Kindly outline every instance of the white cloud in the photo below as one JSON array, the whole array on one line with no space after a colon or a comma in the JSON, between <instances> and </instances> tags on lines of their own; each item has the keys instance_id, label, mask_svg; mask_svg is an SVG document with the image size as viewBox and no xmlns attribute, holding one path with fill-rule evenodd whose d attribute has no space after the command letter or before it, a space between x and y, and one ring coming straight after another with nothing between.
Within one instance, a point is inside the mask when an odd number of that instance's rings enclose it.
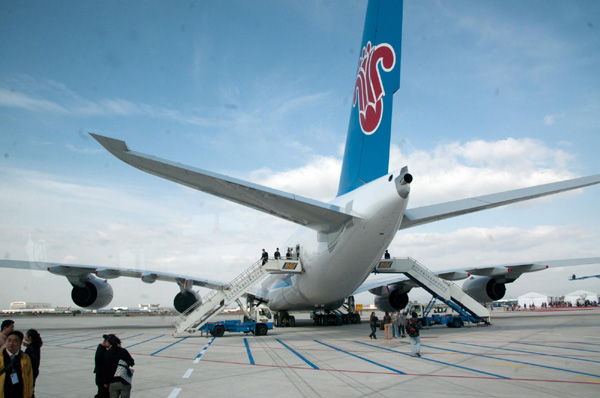
<instances>
[{"instance_id":1,"label":"white cloud","mask_svg":"<svg viewBox=\"0 0 600 398\"><path fill-rule=\"evenodd\" d=\"M400 169L404 164L408 166L415 179L412 184L411 195L411 205L414 206L464 198L563 180L576 177L575 173L569 170L573 159L572 155L560 149L553 149L538 141L530 139L508 139L491 142L479 140L462 143L452 142L439 145L431 151L417 151L404 155L398 147L393 147L391 151L391 169Z\"/></svg>"}]
</instances>

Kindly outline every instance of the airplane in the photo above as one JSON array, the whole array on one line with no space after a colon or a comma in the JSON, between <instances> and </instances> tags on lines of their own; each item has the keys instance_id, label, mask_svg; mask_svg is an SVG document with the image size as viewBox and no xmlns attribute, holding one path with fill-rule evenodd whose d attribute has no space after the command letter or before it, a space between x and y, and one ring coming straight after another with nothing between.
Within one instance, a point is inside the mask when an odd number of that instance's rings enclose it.
<instances>
[{"instance_id":1,"label":"airplane","mask_svg":"<svg viewBox=\"0 0 600 398\"><path fill-rule=\"evenodd\" d=\"M145 172L283 219L298 224L298 230L280 247L293 248L295 257L300 259L304 272L296 275L270 275L252 295L288 321L292 311L334 311L340 308L348 298L367 289L375 294L377 307L383 311L401 310L408 302L408 293L413 286L402 276L382 281L365 282L396 235L398 231L483 210L581 188L600 183L600 175L591 176L414 208L408 207L413 176L407 166L397 170L389 171L393 94L399 89L400 79L403 2L391 0L370 0L367 8L341 174L336 197L328 202L319 201L130 150L125 142L94 133L90 135L110 153L120 160ZM227 283L187 275L171 274L155 270L124 269L84 265L6 260L0 260L1 267L47 270L56 275L65 276L72 285L72 300L80 307L95 309L107 306L112 299L113 291L107 280L123 276L138 278L147 283L162 281L176 283L180 290L174 300L175 309L182 312L201 299L193 287L198 286L213 289L222 289ZM438 273L439 277L452 280L468 278L462 288L479 301L487 302L503 298L506 283L511 283L525 273L546 269L549 263L528 262L520 264L450 270ZM597 263L599 258L556 260L551 266Z\"/></svg>"}]
</instances>

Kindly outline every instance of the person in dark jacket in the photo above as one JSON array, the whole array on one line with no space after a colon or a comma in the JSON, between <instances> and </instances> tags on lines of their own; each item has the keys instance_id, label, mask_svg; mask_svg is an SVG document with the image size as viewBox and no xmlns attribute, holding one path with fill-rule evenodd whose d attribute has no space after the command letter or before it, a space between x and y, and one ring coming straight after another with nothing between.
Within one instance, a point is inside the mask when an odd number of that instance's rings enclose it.
<instances>
[{"instance_id":1,"label":"person in dark jacket","mask_svg":"<svg viewBox=\"0 0 600 398\"><path fill-rule=\"evenodd\" d=\"M29 355L32 364L33 380L33 386L35 390L35 382L39 374L39 369L41 358L41 349L43 342L40 335L38 331L34 329L29 329L26 333L24 339L26 346L25 353ZM32 398L35 398L35 392L32 396Z\"/></svg>"},{"instance_id":2,"label":"person in dark jacket","mask_svg":"<svg viewBox=\"0 0 600 398\"><path fill-rule=\"evenodd\" d=\"M371 339L376 339L376 333L378 322L378 318L375 314L373 311L370 317L370 321L371 333L369 336Z\"/></svg>"},{"instance_id":3,"label":"person in dark jacket","mask_svg":"<svg viewBox=\"0 0 600 398\"><path fill-rule=\"evenodd\" d=\"M116 336L112 334L108 336L108 343L110 347L106 352L104 356L104 385L109 391L110 398L129 398L131 390L131 378L133 371L130 367L134 366L134 360L126 349L122 348L120 339Z\"/></svg>"},{"instance_id":4,"label":"person in dark jacket","mask_svg":"<svg viewBox=\"0 0 600 398\"><path fill-rule=\"evenodd\" d=\"M108 398L109 394L108 390L104 385L104 357L107 350L110 346L108 340L109 335L103 335L103 339L102 343L98 345L96 350L95 357L95 365L94 369L95 377L95 382L97 386L97 393L94 398Z\"/></svg>"}]
</instances>

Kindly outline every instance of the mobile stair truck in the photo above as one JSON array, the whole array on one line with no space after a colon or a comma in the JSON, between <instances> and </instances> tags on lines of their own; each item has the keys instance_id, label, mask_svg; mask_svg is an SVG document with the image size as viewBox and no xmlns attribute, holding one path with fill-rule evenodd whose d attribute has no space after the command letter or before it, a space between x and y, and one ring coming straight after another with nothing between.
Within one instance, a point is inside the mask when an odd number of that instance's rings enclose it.
<instances>
[{"instance_id":1,"label":"mobile stair truck","mask_svg":"<svg viewBox=\"0 0 600 398\"><path fill-rule=\"evenodd\" d=\"M266 335L269 329L273 328L273 323L268 321L270 314L266 308L251 306L249 314L239 299L269 274L291 274L303 272L301 262L297 260L270 259L265 263L259 260L224 287L220 289L215 289L185 311L173 324L175 328L174 337L186 337L193 336L197 331L209 333L216 337L222 337L225 331L236 332L251 332L258 336ZM229 305L236 302L246 315L243 321L228 321L210 322L215 316L219 314Z\"/></svg>"},{"instance_id":2,"label":"mobile stair truck","mask_svg":"<svg viewBox=\"0 0 600 398\"><path fill-rule=\"evenodd\" d=\"M489 310L474 299L453 283L437 276L412 257L387 259L379 263L376 269L378 273L402 273L416 285L422 287L434 297L424 310L422 304L413 304L412 309L409 305L405 310L408 318L413 311L421 314L420 318L423 325L444 324L450 327L462 327L466 322L479 325L490 325L490 315ZM429 315L437 299L459 314L437 314Z\"/></svg>"}]
</instances>

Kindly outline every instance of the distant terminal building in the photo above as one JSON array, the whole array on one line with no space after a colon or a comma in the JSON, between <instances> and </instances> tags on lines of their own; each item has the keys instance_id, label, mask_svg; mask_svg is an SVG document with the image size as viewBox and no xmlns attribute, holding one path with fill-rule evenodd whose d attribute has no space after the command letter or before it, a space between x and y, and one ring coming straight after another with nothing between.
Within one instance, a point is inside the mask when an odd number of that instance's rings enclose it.
<instances>
[{"instance_id":1,"label":"distant terminal building","mask_svg":"<svg viewBox=\"0 0 600 398\"><path fill-rule=\"evenodd\" d=\"M50 303L28 302L11 302L10 309L1 311L4 313L10 313L31 312L55 312Z\"/></svg>"},{"instance_id":2,"label":"distant terminal building","mask_svg":"<svg viewBox=\"0 0 600 398\"><path fill-rule=\"evenodd\" d=\"M138 306L139 308L137 309L144 311L152 311L154 312L163 311L163 309L160 304L147 304L143 303L145 304L139 304Z\"/></svg>"}]
</instances>

